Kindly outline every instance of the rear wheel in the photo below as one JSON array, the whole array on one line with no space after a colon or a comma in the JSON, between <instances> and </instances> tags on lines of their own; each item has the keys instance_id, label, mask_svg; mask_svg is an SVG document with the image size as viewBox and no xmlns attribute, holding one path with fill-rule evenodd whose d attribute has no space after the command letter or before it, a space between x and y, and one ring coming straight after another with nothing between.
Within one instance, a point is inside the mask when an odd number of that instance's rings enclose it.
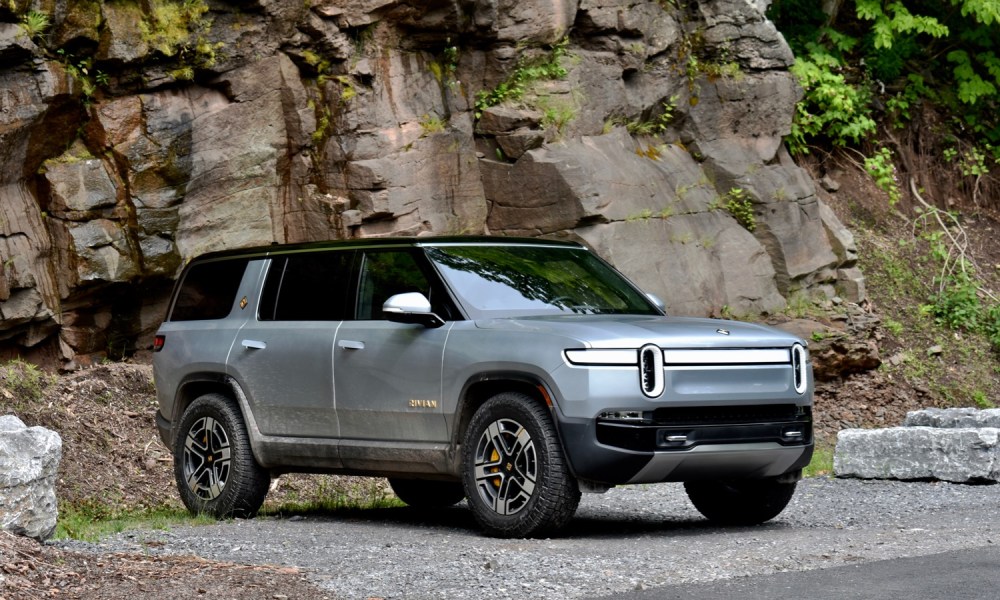
<instances>
[{"instance_id":1,"label":"rear wheel","mask_svg":"<svg viewBox=\"0 0 1000 600\"><path fill-rule=\"evenodd\" d=\"M221 518L249 518L255 515L264 501L270 482L270 474L258 465L253 457L248 435L240 412L228 398L219 394L207 394L195 400L184 413L173 448L175 477L182 500L191 513L205 513Z\"/></svg>"},{"instance_id":2,"label":"rear wheel","mask_svg":"<svg viewBox=\"0 0 1000 600\"><path fill-rule=\"evenodd\" d=\"M755 525L768 521L781 513L790 501L795 491L796 482L786 483L773 479L710 481L694 481L685 483L685 489L689 498L700 513L713 522L724 525Z\"/></svg>"},{"instance_id":3,"label":"rear wheel","mask_svg":"<svg viewBox=\"0 0 1000 600\"><path fill-rule=\"evenodd\" d=\"M390 478L389 483L393 491L401 501L414 508L426 509L443 508L454 505L466 497L461 482L409 479L402 479Z\"/></svg>"},{"instance_id":4,"label":"rear wheel","mask_svg":"<svg viewBox=\"0 0 1000 600\"><path fill-rule=\"evenodd\" d=\"M551 417L547 409L524 394L509 392L496 395L481 406L472 417L465 435L463 446L463 482L470 507L476 520L488 535L499 537L520 537L537 536L559 529L571 519L579 503L580 492L563 455Z\"/></svg>"}]
</instances>

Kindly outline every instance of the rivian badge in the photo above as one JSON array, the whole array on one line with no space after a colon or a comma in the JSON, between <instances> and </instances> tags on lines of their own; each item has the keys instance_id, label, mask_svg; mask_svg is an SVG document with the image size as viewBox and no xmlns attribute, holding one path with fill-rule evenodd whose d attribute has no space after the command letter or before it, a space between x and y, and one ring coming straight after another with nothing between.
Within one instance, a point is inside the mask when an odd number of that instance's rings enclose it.
<instances>
[{"instance_id":1,"label":"rivian badge","mask_svg":"<svg viewBox=\"0 0 1000 600\"><path fill-rule=\"evenodd\" d=\"M730 330L720 328L715 331L718 333L724 335L730 335Z\"/></svg>"}]
</instances>

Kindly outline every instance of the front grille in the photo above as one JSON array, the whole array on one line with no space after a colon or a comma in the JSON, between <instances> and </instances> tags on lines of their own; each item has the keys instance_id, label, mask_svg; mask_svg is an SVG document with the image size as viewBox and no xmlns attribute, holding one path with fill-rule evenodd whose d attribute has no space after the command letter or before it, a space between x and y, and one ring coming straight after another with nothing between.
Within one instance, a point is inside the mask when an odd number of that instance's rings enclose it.
<instances>
[{"instance_id":1,"label":"front grille","mask_svg":"<svg viewBox=\"0 0 1000 600\"><path fill-rule=\"evenodd\" d=\"M655 409L652 413L652 421L654 425L675 426L702 425L716 425L787 422L802 420L811 418L811 407L802 407L792 404L777 404L775 405L726 406L698 407L671 407Z\"/></svg>"}]
</instances>

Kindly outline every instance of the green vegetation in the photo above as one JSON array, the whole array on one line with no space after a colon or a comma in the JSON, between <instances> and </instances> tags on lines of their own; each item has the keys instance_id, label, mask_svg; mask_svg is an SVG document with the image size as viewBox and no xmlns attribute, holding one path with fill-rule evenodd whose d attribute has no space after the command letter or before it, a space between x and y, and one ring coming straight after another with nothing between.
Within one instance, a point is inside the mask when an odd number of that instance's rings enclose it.
<instances>
[{"instance_id":1,"label":"green vegetation","mask_svg":"<svg viewBox=\"0 0 1000 600\"><path fill-rule=\"evenodd\" d=\"M194 515L179 506L164 506L149 508L135 508L122 499L106 498L74 503L60 502L58 523L54 537L58 539L73 539L93 542L105 537L129 530L165 530L171 527L210 525L218 521L213 517L206 515ZM384 485L384 480L352 477L332 478L317 478L320 483L307 493L291 492L282 493L277 500L267 502L260 513L265 516L280 516L355 511L406 506Z\"/></svg>"},{"instance_id":2,"label":"green vegetation","mask_svg":"<svg viewBox=\"0 0 1000 600\"><path fill-rule=\"evenodd\" d=\"M523 59L519 60L515 69L506 79L490 90L481 90L476 94L475 107L475 118L479 119L485 109L506 102L515 102L521 99L531 86L538 81L564 79L569 72L560 64L567 53L568 37L559 42L551 46L549 50L545 55L531 59Z\"/></svg>"},{"instance_id":3,"label":"green vegetation","mask_svg":"<svg viewBox=\"0 0 1000 600\"><path fill-rule=\"evenodd\" d=\"M35 365L18 359L14 359L0 366L0 398L5 406L16 410L20 404L37 401L41 399L47 387L54 383L55 377L45 372Z\"/></svg>"},{"instance_id":4,"label":"green vegetation","mask_svg":"<svg viewBox=\"0 0 1000 600\"><path fill-rule=\"evenodd\" d=\"M310 135L314 146L320 147L323 143L328 138L331 131L331 112L327 106L323 105L321 109L317 111L317 126L315 131Z\"/></svg>"},{"instance_id":5,"label":"green vegetation","mask_svg":"<svg viewBox=\"0 0 1000 600\"><path fill-rule=\"evenodd\" d=\"M92 504L75 506L62 503L59 508L59 515L54 539L74 539L95 542L105 537L128 530L143 529L166 530L173 526L208 525L217 522L215 518L206 515L192 516L187 510L166 507L144 510L134 510L115 508L114 502L107 505Z\"/></svg>"},{"instance_id":6,"label":"green vegetation","mask_svg":"<svg viewBox=\"0 0 1000 600\"><path fill-rule=\"evenodd\" d=\"M447 128L448 121L435 115L424 114L420 121L420 125L422 129L422 137L436 133L442 132Z\"/></svg>"},{"instance_id":7,"label":"green vegetation","mask_svg":"<svg viewBox=\"0 0 1000 600\"><path fill-rule=\"evenodd\" d=\"M985 407L989 396L982 387L996 380L995 363L997 344L991 335L996 323L992 318L1000 312L985 306L973 287L977 279L971 275L972 267L968 265L965 274L954 260L945 263L949 246L929 225L910 240L889 243L859 224L859 263L865 274L871 299L879 308L883 321L885 339L880 344L885 350L885 358L894 357L881 367L892 377L898 377L928 391L944 405ZM928 299L918 312L910 304L898 300L902 298ZM944 267L952 263L953 272Z\"/></svg>"},{"instance_id":8,"label":"green vegetation","mask_svg":"<svg viewBox=\"0 0 1000 600\"><path fill-rule=\"evenodd\" d=\"M803 471L803 477L812 477L832 475L833 471L834 453L834 447L818 445L815 449L810 463Z\"/></svg>"},{"instance_id":9,"label":"green vegetation","mask_svg":"<svg viewBox=\"0 0 1000 600\"><path fill-rule=\"evenodd\" d=\"M791 139L794 150L805 152L810 144L831 143L835 146L855 144L874 132L881 111L888 111L891 121L902 126L911 118L914 105L922 100L947 111L952 130L972 132L977 148L993 147L1000 142L1000 122L996 108L1000 93L1000 0L897 0L885 3L880 0L855 0L837 4L831 15L823 12L821 4L807 0L776 0L768 12L791 45L798 59L793 70L807 92L798 109Z\"/></svg>"},{"instance_id":10,"label":"green vegetation","mask_svg":"<svg viewBox=\"0 0 1000 600\"><path fill-rule=\"evenodd\" d=\"M966 253L968 243L964 238L964 232L956 215L925 205L915 222L915 226L922 229L921 239L927 244L928 262L939 269L933 279L935 288L928 298L928 303L921 306L921 312L933 317L936 324L953 330L959 330L984 336L989 342L995 352L1000 353L1000 301L978 277L976 266Z\"/></svg>"},{"instance_id":11,"label":"green vegetation","mask_svg":"<svg viewBox=\"0 0 1000 600\"><path fill-rule=\"evenodd\" d=\"M193 77L193 67L200 66L210 67L216 62L216 51L222 45L208 42L206 36L212 24L212 20L204 15L210 10L205 0L149 0L150 9L139 23L143 41L153 49L168 57L179 57L183 65L177 72L187 78Z\"/></svg>"},{"instance_id":12,"label":"green vegetation","mask_svg":"<svg viewBox=\"0 0 1000 600\"><path fill-rule=\"evenodd\" d=\"M301 498L293 494L282 502L275 505L265 505L262 511L263 515L285 516L289 514L308 514L401 507L405 506L379 479L358 477L359 478L341 478L339 484L331 485L322 480L316 493L307 498Z\"/></svg>"},{"instance_id":13,"label":"green vegetation","mask_svg":"<svg viewBox=\"0 0 1000 600\"><path fill-rule=\"evenodd\" d=\"M896 170L893 161L893 153L889 148L883 147L864 159L864 169L872 178L877 186L888 194L890 205L894 205L901 199L902 193L896 177Z\"/></svg>"},{"instance_id":14,"label":"green vegetation","mask_svg":"<svg viewBox=\"0 0 1000 600\"><path fill-rule=\"evenodd\" d=\"M48 14L40 11L33 10L22 16L20 23L21 28L28 37L33 39L43 34L50 24L50 18Z\"/></svg>"},{"instance_id":15,"label":"green vegetation","mask_svg":"<svg viewBox=\"0 0 1000 600\"><path fill-rule=\"evenodd\" d=\"M631 214L626 217L626 222L648 221L649 219L653 218L654 214L653 209L646 208L635 214Z\"/></svg>"},{"instance_id":16,"label":"green vegetation","mask_svg":"<svg viewBox=\"0 0 1000 600\"><path fill-rule=\"evenodd\" d=\"M92 101L99 86L107 86L109 82L109 76L101 70L93 68L94 57L79 57L67 54L61 48L55 52L60 58L70 76L80 84L85 103Z\"/></svg>"},{"instance_id":17,"label":"green vegetation","mask_svg":"<svg viewBox=\"0 0 1000 600\"><path fill-rule=\"evenodd\" d=\"M341 88L340 94L340 98L343 103L349 103L357 94L357 88L355 87L353 79L349 76L345 75L335 77L335 79Z\"/></svg>"},{"instance_id":18,"label":"green vegetation","mask_svg":"<svg viewBox=\"0 0 1000 600\"><path fill-rule=\"evenodd\" d=\"M451 44L451 38L446 38L446 45L435 60L430 63L429 68L437 81L441 84L450 87L456 86L458 82L455 76L458 67L459 55L458 46Z\"/></svg>"},{"instance_id":19,"label":"green vegetation","mask_svg":"<svg viewBox=\"0 0 1000 600\"><path fill-rule=\"evenodd\" d=\"M633 135L646 136L658 136L664 133L674 119L677 107L677 96L673 95L666 101L661 103L662 112L647 119L628 119L624 117L613 117L604 122L603 133L609 133L614 127L623 126Z\"/></svg>"},{"instance_id":20,"label":"green vegetation","mask_svg":"<svg viewBox=\"0 0 1000 600\"><path fill-rule=\"evenodd\" d=\"M546 98L539 98L539 105L543 112L541 123L542 127L554 127L558 135L562 136L566 127L578 115L578 108L575 102L571 100L565 100L557 101Z\"/></svg>"},{"instance_id":21,"label":"green vegetation","mask_svg":"<svg viewBox=\"0 0 1000 600\"><path fill-rule=\"evenodd\" d=\"M756 228L756 219L753 209L753 204L745 190L737 188L731 188L725 195L715 202L718 206L728 211L738 223L752 233Z\"/></svg>"}]
</instances>

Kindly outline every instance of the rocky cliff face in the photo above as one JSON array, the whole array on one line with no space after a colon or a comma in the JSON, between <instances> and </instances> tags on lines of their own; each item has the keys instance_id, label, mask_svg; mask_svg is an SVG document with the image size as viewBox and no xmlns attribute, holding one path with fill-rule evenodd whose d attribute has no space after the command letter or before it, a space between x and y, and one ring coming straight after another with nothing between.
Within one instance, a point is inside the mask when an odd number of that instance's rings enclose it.
<instances>
[{"instance_id":1,"label":"rocky cliff face","mask_svg":"<svg viewBox=\"0 0 1000 600\"><path fill-rule=\"evenodd\" d=\"M367 236L475 233L565 237L585 241L678 314L737 314L781 310L792 293L861 299L864 291L852 237L815 195L812 181L781 148L799 92L789 72L791 52L764 14L761 0L644 1L630 0L319 0L296 2L270 0L14 0L0 3L0 341L5 352L34 353L68 361L79 355L124 354L144 345L159 322L172 280L186 260L202 252L227 247Z\"/></svg>"}]
</instances>

